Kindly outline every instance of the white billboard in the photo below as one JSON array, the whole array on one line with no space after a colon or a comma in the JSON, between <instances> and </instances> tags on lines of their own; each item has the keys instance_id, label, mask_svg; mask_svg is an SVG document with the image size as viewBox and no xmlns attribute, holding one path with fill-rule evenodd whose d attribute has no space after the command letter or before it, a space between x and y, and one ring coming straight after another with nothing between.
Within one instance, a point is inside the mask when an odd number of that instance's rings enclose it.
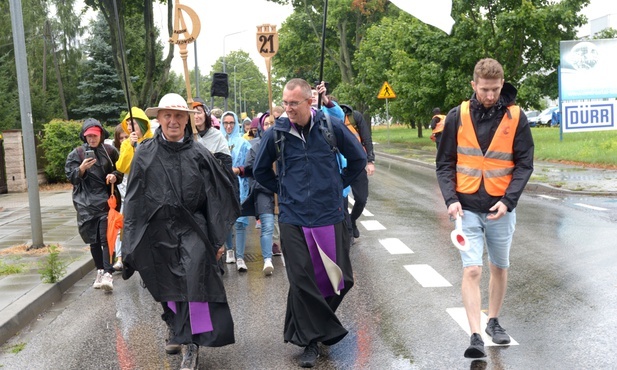
<instances>
[{"instance_id":1,"label":"white billboard","mask_svg":"<svg viewBox=\"0 0 617 370\"><path fill-rule=\"evenodd\" d=\"M560 78L561 100L600 99L617 97L617 74L615 70L615 62L617 58L617 39L600 39L583 41L560 41L560 59L561 69Z\"/></svg>"}]
</instances>

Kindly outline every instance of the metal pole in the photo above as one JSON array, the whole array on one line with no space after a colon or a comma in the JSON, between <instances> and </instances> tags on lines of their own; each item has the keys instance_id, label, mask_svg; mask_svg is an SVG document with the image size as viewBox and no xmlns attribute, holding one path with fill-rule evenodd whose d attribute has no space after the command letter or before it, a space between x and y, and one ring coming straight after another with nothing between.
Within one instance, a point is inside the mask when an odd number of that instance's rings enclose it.
<instances>
[{"instance_id":1,"label":"metal pole","mask_svg":"<svg viewBox=\"0 0 617 370\"><path fill-rule=\"evenodd\" d=\"M31 224L32 244L28 249L32 248L37 249L44 246L42 230L42 225L39 193L37 173L36 152L32 119L31 98L29 86L28 71L22 9L21 0L9 0L10 5L12 29L17 77L20 107L20 112L25 159L26 174L28 190L30 218Z\"/></svg>"},{"instance_id":2,"label":"metal pole","mask_svg":"<svg viewBox=\"0 0 617 370\"><path fill-rule=\"evenodd\" d=\"M324 7L324 12L322 26L321 52L320 58L319 77L319 84L324 79L323 75L325 51L326 27L327 18L328 4L328 0L325 0ZM318 94L318 99L317 106L319 110L321 107L321 94Z\"/></svg>"},{"instance_id":3,"label":"metal pole","mask_svg":"<svg viewBox=\"0 0 617 370\"><path fill-rule=\"evenodd\" d=\"M234 65L234 112L238 113L237 110L237 102L236 85L236 65Z\"/></svg>"},{"instance_id":4,"label":"metal pole","mask_svg":"<svg viewBox=\"0 0 617 370\"><path fill-rule=\"evenodd\" d=\"M387 131L387 137L388 145L390 145L390 123L389 118L388 103L388 99L386 98L386 113Z\"/></svg>"}]
</instances>

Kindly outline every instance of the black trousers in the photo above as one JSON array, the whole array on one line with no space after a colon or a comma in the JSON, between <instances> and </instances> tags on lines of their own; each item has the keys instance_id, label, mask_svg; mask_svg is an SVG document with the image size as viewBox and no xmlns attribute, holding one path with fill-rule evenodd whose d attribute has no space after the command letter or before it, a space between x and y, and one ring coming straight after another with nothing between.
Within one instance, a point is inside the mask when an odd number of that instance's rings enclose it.
<instances>
[{"instance_id":1,"label":"black trousers","mask_svg":"<svg viewBox=\"0 0 617 370\"><path fill-rule=\"evenodd\" d=\"M106 216L99 219L97 229L97 235L96 240L98 241L90 245L90 250L97 270L101 270L101 269L110 274L114 272L113 265L110 258L109 251L109 245L108 247L106 232L107 234L107 216Z\"/></svg>"},{"instance_id":2,"label":"black trousers","mask_svg":"<svg viewBox=\"0 0 617 370\"><path fill-rule=\"evenodd\" d=\"M367 203L368 197L368 188L369 182L366 170L363 170L361 174L352 182L351 189L355 202L351 212L348 211L348 199L344 198L344 206L345 216L350 235L351 235L353 226L356 225L356 221L361 215Z\"/></svg>"}]
</instances>

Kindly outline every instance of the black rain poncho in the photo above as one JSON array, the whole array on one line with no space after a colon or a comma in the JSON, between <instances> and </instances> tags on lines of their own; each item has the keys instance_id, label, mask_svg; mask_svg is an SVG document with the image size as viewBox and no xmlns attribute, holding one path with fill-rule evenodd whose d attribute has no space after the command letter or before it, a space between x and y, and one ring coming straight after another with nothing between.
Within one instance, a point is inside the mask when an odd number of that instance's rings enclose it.
<instances>
[{"instance_id":1,"label":"black rain poncho","mask_svg":"<svg viewBox=\"0 0 617 370\"><path fill-rule=\"evenodd\" d=\"M239 206L229 174L204 146L195 143L187 129L183 142L168 142L163 138L159 128L153 139L142 142L135 154L131 169L124 206L123 262L125 266L124 277L129 278L132 269L139 271L145 285L157 302L226 302L226 297L216 257L218 246L222 245L233 223L239 215Z\"/></svg>"},{"instance_id":2,"label":"black rain poncho","mask_svg":"<svg viewBox=\"0 0 617 370\"><path fill-rule=\"evenodd\" d=\"M116 169L114 164L118 160L119 154L115 148L103 143L104 138L108 137L108 133L99 122L93 119L87 119L84 123L79 136L84 143L70 152L65 163L65 171L67 178L73 186L72 197L77 214L77 222L79 233L85 243L90 244L104 241L105 235L99 235L99 222L106 222L109 209L107 201L111 194L111 185L106 183L106 174L114 174L117 180L116 184L121 184L124 175ZM91 148L86 142L83 132L94 126L99 127L103 135L101 142L96 148ZM85 172L83 177L79 176L79 167L84 160L86 150L93 150L97 159L97 163Z\"/></svg>"}]
</instances>

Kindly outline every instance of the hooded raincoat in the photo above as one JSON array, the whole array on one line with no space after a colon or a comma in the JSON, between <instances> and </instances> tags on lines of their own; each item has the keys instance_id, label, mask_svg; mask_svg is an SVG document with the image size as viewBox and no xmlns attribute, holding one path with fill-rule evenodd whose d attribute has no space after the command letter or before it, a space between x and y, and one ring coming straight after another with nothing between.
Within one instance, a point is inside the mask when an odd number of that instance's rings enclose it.
<instances>
[{"instance_id":1,"label":"hooded raincoat","mask_svg":"<svg viewBox=\"0 0 617 370\"><path fill-rule=\"evenodd\" d=\"M134 270L138 271L146 287L156 301L173 303L177 314L188 317L189 305L195 303L207 303L212 324L212 329L191 338L191 330L188 326L176 327L176 334L185 337L185 341L207 346L220 346L233 343L233 325L221 276L222 272L217 263L216 253L239 214L239 206L229 174L205 147L194 142L188 125L182 142L170 142L165 140L159 127L153 139L145 140L137 150L131 167L124 212L125 217L123 246L124 278L128 279ZM180 323L190 323L188 319L180 319Z\"/></svg>"},{"instance_id":2,"label":"hooded raincoat","mask_svg":"<svg viewBox=\"0 0 617 370\"><path fill-rule=\"evenodd\" d=\"M238 130L239 124L237 116L233 111L226 111L221 117L221 121L226 116L230 115L233 116L235 124L232 131L229 135L225 132L223 132L227 140L232 159L232 167L240 168L242 173L238 177L239 192L240 202L243 202L249 194L249 179L244 177L243 171L246 159L251 147L250 143L242 137L240 131ZM243 223L245 226L248 225L248 217L241 217L236 221Z\"/></svg>"},{"instance_id":3,"label":"hooded raincoat","mask_svg":"<svg viewBox=\"0 0 617 370\"><path fill-rule=\"evenodd\" d=\"M118 170L127 175L130 171L130 167L136 148L132 146L131 141L127 139L122 142L120 150L120 156L116 164ZM138 141L140 144L143 140L154 137L152 132L149 119L141 109L136 107L132 107L131 111L133 118L141 121L145 123L146 131L141 133L143 135ZM121 123L123 130L128 134L130 134L127 121L131 118L128 113Z\"/></svg>"},{"instance_id":4,"label":"hooded raincoat","mask_svg":"<svg viewBox=\"0 0 617 370\"><path fill-rule=\"evenodd\" d=\"M70 152L65 163L65 172L68 180L73 186L72 196L74 206L77 212L77 223L80 235L85 243L92 244L103 241L107 237L98 233L100 221L106 222L109 209L107 201L111 194L111 186L105 183L107 174L114 174L117 180L116 185L123 180L123 174L117 170L114 165L118 158L118 151L112 146L103 144L103 140L109 136L108 132L103 128L99 121L92 119L86 119L82 127L80 137L84 144ZM100 143L96 148L92 148L87 144L84 132L93 126L100 127L103 136ZM86 150L93 150L97 161L95 165L86 171L82 178L79 174L79 167L83 161Z\"/></svg>"}]
</instances>

